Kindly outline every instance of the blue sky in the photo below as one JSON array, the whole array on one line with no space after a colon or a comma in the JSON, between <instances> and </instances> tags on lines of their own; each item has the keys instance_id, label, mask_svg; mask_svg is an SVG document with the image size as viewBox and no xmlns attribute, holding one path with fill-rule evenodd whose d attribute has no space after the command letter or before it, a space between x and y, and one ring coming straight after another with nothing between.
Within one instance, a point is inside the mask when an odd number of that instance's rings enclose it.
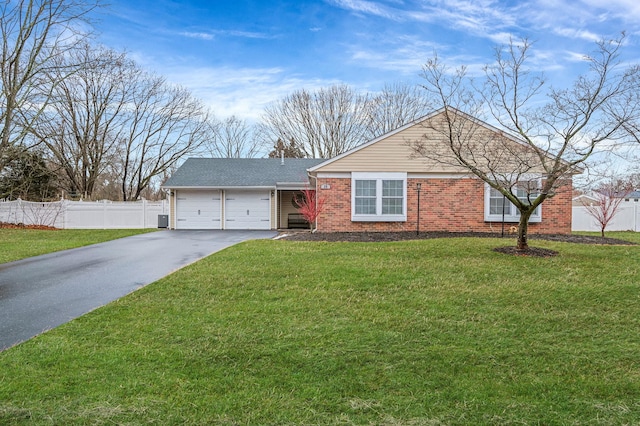
<instances>
[{"instance_id":1,"label":"blue sky","mask_svg":"<svg viewBox=\"0 0 640 426\"><path fill-rule=\"evenodd\" d=\"M110 0L110 5L98 15L98 41L112 48L128 51L139 64L189 88L222 118L233 114L251 120L258 120L264 106L302 88L311 90L337 83L346 83L360 90L377 91L386 83L402 82L419 83L421 67L436 52L443 61L453 66L466 64L473 73L480 72L482 65L491 61L494 47L513 38L526 37L534 41L533 62L535 69L544 70L551 85L561 86L585 69L581 57L595 49L594 41L604 37L617 37L622 30L627 32L623 61L640 62L640 0L534 0L530 1L450 0Z\"/></svg>"}]
</instances>

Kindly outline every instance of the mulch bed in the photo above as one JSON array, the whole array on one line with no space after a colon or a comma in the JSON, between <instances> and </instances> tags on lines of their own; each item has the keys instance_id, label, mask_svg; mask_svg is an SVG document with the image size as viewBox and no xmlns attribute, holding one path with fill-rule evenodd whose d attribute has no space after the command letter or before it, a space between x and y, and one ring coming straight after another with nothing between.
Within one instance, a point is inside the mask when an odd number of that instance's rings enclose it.
<instances>
[{"instance_id":1,"label":"mulch bed","mask_svg":"<svg viewBox=\"0 0 640 426\"><path fill-rule=\"evenodd\" d=\"M4 228L5 229L25 229L48 230L58 230L58 228L42 225L26 225L21 223L19 224L14 224L10 223L0 222L0 229Z\"/></svg>"},{"instance_id":2,"label":"mulch bed","mask_svg":"<svg viewBox=\"0 0 640 426\"><path fill-rule=\"evenodd\" d=\"M414 232L359 232L313 233L306 231L283 231L278 238L295 241L316 241L339 242L385 242L424 239L469 237L488 238L500 238L502 234L496 233L462 232L422 232L418 234ZM634 243L614 238L565 234L529 234L529 241L543 240L587 244L610 245L636 245ZM504 241L514 241L514 246L500 247L493 250L502 253L520 256L549 257L557 255L556 251L542 248L532 247L525 251L519 250L515 247L515 235L504 235Z\"/></svg>"}]
</instances>

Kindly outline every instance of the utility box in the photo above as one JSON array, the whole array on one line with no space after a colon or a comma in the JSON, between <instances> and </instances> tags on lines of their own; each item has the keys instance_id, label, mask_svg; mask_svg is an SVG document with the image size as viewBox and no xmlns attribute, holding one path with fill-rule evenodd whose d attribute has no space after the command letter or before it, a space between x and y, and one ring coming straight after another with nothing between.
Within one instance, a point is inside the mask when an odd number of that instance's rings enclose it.
<instances>
[{"instance_id":1,"label":"utility box","mask_svg":"<svg viewBox=\"0 0 640 426\"><path fill-rule=\"evenodd\" d=\"M169 220L169 215L158 215L158 228L168 228Z\"/></svg>"}]
</instances>

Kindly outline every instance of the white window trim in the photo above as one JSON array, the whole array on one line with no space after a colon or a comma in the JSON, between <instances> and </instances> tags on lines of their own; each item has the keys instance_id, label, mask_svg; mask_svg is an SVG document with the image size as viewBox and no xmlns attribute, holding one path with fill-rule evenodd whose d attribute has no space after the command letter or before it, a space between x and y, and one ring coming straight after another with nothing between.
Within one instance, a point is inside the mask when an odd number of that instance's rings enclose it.
<instances>
[{"instance_id":1,"label":"white window trim","mask_svg":"<svg viewBox=\"0 0 640 426\"><path fill-rule=\"evenodd\" d=\"M351 220L355 222L403 222L407 220L407 173L399 173L381 172L377 173L367 172L353 172L351 176ZM382 180L403 180L403 197L402 214L394 215L382 214ZM355 194L356 180L376 180L376 210L377 214L355 214Z\"/></svg>"},{"instance_id":2,"label":"white window trim","mask_svg":"<svg viewBox=\"0 0 640 426\"><path fill-rule=\"evenodd\" d=\"M490 199L491 187L485 182L484 203L484 218L485 222L502 222L503 218L502 214L490 214ZM514 222L518 223L521 215L517 214L518 211L513 204L507 199L504 200L511 205L512 214L504 214L504 222ZM529 223L540 223L542 220L542 204L537 207L537 211L532 214L529 219Z\"/></svg>"}]
</instances>

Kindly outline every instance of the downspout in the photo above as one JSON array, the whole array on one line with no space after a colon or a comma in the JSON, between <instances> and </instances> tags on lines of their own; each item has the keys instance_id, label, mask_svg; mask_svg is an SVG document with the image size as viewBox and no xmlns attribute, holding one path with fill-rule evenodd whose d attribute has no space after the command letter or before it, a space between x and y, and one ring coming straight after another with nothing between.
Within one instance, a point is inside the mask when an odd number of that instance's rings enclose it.
<instances>
[{"instance_id":1,"label":"downspout","mask_svg":"<svg viewBox=\"0 0 640 426\"><path fill-rule=\"evenodd\" d=\"M311 173L307 171L307 175L309 179L309 180L314 182L315 198L316 209L318 208L319 190L317 186L317 178L313 177ZM314 221L315 222L313 228L311 232L314 233L318 230L318 225L317 216Z\"/></svg>"}]
</instances>

